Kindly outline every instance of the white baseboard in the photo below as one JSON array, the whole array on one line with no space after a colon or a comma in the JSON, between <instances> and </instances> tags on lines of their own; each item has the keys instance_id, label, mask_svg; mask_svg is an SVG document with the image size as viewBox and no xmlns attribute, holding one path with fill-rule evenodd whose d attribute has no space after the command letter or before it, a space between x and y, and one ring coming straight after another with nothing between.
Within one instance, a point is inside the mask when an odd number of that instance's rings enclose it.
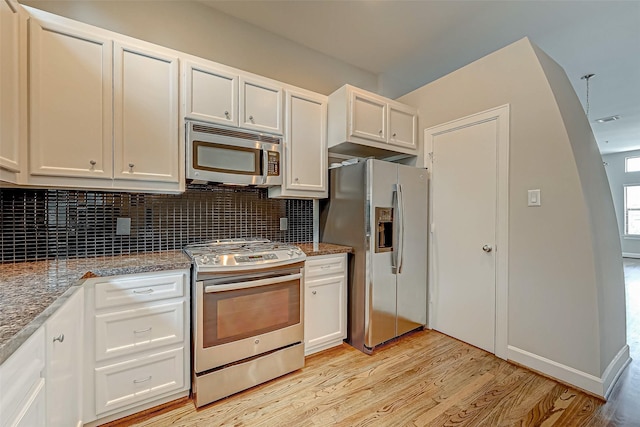
<instances>
[{"instance_id":1,"label":"white baseboard","mask_svg":"<svg viewBox=\"0 0 640 427\"><path fill-rule=\"evenodd\" d=\"M631 258L640 259L640 253L623 252L622 255L623 258Z\"/></svg>"},{"instance_id":2,"label":"white baseboard","mask_svg":"<svg viewBox=\"0 0 640 427\"><path fill-rule=\"evenodd\" d=\"M508 346L508 359L566 383L574 386L606 399L619 376L630 361L629 352L629 348L626 344L613 359L604 372L602 378L589 374L540 356L512 346Z\"/></svg>"}]
</instances>

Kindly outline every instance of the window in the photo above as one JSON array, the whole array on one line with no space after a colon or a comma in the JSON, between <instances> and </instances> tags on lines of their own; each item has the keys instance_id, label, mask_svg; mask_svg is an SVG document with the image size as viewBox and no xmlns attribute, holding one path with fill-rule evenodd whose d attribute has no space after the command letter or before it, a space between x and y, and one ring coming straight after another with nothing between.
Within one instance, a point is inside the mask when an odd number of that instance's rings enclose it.
<instances>
[{"instance_id":1,"label":"window","mask_svg":"<svg viewBox=\"0 0 640 427\"><path fill-rule=\"evenodd\" d=\"M640 157L626 157L625 160L625 172L639 172L640 170Z\"/></svg>"},{"instance_id":2,"label":"window","mask_svg":"<svg viewBox=\"0 0 640 427\"><path fill-rule=\"evenodd\" d=\"M624 187L625 220L625 235L636 235L640 236L640 185L630 185Z\"/></svg>"}]
</instances>

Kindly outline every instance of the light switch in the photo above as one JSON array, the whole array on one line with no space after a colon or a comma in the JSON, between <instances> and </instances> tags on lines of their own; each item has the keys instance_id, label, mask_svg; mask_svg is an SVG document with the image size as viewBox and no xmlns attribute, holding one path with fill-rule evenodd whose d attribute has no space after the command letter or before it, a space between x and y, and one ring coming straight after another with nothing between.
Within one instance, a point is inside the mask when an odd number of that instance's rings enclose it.
<instances>
[{"instance_id":1,"label":"light switch","mask_svg":"<svg viewBox=\"0 0 640 427\"><path fill-rule=\"evenodd\" d=\"M541 206L541 196L540 189L536 189L532 190L528 190L528 205L529 207L534 206Z\"/></svg>"}]
</instances>

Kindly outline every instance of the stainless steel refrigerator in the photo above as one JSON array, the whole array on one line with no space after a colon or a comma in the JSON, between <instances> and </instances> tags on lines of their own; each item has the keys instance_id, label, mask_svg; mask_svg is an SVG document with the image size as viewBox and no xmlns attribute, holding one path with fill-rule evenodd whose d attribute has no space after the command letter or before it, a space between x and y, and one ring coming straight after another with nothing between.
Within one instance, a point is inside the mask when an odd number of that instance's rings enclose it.
<instances>
[{"instance_id":1,"label":"stainless steel refrigerator","mask_svg":"<svg viewBox=\"0 0 640 427\"><path fill-rule=\"evenodd\" d=\"M352 246L354 250L349 266L348 301L348 343L366 353L371 353L375 347L407 332L425 326L427 317L427 284L428 190L426 170L384 161L370 159L353 164L331 169L329 181L330 197L321 204L320 222L321 242Z\"/></svg>"}]
</instances>

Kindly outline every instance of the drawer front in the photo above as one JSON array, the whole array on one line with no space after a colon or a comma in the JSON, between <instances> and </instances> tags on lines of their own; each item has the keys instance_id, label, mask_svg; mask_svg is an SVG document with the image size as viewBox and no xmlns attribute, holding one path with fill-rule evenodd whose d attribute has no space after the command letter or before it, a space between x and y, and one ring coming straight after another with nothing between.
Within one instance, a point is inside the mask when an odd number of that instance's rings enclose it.
<instances>
[{"instance_id":1,"label":"drawer front","mask_svg":"<svg viewBox=\"0 0 640 427\"><path fill-rule=\"evenodd\" d=\"M305 266L305 276L307 279L316 277L339 274L344 274L346 265L346 254L339 254L339 255L312 257L306 259Z\"/></svg>"},{"instance_id":2,"label":"drawer front","mask_svg":"<svg viewBox=\"0 0 640 427\"><path fill-rule=\"evenodd\" d=\"M118 356L126 355L141 351L155 348L169 344L182 342L184 338L184 301L172 302L174 303L163 304L123 311L96 315L95 324L96 361L99 361Z\"/></svg>"},{"instance_id":3,"label":"drawer front","mask_svg":"<svg viewBox=\"0 0 640 427\"><path fill-rule=\"evenodd\" d=\"M34 391L43 386L44 382L45 350L45 343L44 328L41 327L17 350L0 367L0 386L2 390L0 397L0 426L8 425L13 420L28 406Z\"/></svg>"},{"instance_id":4,"label":"drawer front","mask_svg":"<svg viewBox=\"0 0 640 427\"><path fill-rule=\"evenodd\" d=\"M144 276L128 276L120 278L113 278L104 282L97 282L95 285L95 307L98 309L154 301L171 298L180 297L184 295L184 273Z\"/></svg>"},{"instance_id":5,"label":"drawer front","mask_svg":"<svg viewBox=\"0 0 640 427\"><path fill-rule=\"evenodd\" d=\"M142 358L96 369L95 374L96 392L95 397L96 411L98 415L149 399L156 397L168 392L177 391L184 388L185 381L184 374L183 346L176 349Z\"/></svg>"}]
</instances>

